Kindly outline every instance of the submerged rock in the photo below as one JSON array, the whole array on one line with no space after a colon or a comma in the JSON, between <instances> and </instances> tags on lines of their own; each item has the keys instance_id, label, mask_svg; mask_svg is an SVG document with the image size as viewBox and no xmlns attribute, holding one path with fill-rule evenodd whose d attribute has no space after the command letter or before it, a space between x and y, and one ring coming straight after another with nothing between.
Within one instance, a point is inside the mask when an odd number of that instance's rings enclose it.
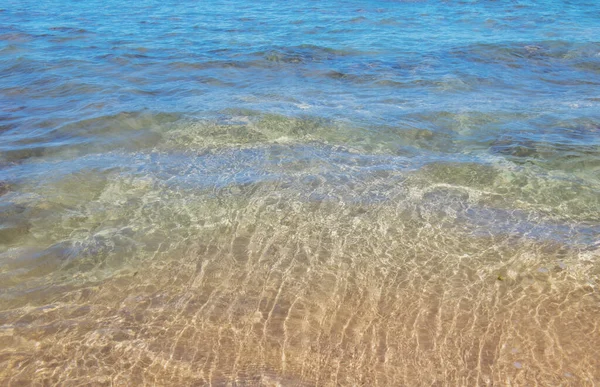
<instances>
[{"instance_id":1,"label":"submerged rock","mask_svg":"<svg viewBox=\"0 0 600 387\"><path fill-rule=\"evenodd\" d=\"M0 196L4 195L5 194L10 191L10 185L7 183L3 181L0 181Z\"/></svg>"}]
</instances>

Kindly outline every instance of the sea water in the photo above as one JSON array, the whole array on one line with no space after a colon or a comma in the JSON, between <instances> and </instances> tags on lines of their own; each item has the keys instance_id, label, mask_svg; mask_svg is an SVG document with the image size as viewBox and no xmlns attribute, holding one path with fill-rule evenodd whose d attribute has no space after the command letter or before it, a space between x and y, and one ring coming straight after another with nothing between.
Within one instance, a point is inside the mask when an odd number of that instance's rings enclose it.
<instances>
[{"instance_id":1,"label":"sea water","mask_svg":"<svg viewBox=\"0 0 600 387\"><path fill-rule=\"evenodd\" d=\"M470 385L596 385L600 380L600 3L586 0L442 1L130 1L5 0L0 3L0 384L5 385Z\"/></svg>"}]
</instances>

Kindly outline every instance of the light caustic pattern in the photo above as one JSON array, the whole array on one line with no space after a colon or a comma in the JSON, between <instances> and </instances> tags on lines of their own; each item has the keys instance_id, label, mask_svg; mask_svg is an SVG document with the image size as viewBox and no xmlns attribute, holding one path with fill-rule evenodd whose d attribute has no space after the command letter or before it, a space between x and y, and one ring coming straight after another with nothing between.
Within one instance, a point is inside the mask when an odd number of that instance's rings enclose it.
<instances>
[{"instance_id":1,"label":"light caustic pattern","mask_svg":"<svg viewBox=\"0 0 600 387\"><path fill-rule=\"evenodd\" d=\"M45 178L7 194L29 222L12 247L2 253L0 381L5 385L380 385L595 385L600 377L600 296L596 287L600 270L593 219L599 209L593 189L496 158L480 163L419 160L383 152L364 155L365 138L348 147L298 141L291 137L232 147L206 146L207 131L248 138L247 130L265 131L254 125L226 126L187 123L162 134L160 145L145 152L118 152L84 156L77 164L81 171ZM120 168L99 168L112 157ZM297 121L287 120L286 128L300 127ZM50 168L62 169L58 158ZM187 150L177 146L184 140Z\"/></svg>"}]
</instances>

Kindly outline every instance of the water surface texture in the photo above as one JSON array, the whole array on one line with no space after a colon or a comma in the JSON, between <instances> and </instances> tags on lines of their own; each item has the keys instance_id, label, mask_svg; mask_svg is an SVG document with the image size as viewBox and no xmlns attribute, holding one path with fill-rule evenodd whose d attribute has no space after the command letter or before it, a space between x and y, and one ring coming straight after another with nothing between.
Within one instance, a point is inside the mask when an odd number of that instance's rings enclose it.
<instances>
[{"instance_id":1,"label":"water surface texture","mask_svg":"<svg viewBox=\"0 0 600 387\"><path fill-rule=\"evenodd\" d=\"M4 0L0 5L0 385L41 385L389 386L394 385L591 386L600 384L600 5L594 1L248 1L130 1Z\"/></svg>"}]
</instances>

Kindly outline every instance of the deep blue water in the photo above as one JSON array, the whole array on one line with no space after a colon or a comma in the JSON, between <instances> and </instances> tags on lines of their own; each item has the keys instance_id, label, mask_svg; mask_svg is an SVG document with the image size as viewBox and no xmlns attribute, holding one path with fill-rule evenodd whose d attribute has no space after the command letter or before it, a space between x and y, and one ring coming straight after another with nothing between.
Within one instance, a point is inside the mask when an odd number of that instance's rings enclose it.
<instances>
[{"instance_id":1,"label":"deep blue water","mask_svg":"<svg viewBox=\"0 0 600 387\"><path fill-rule=\"evenodd\" d=\"M229 108L246 108L282 114L307 114L368 124L401 124L407 114L475 111L493 115L522 113L526 116L516 121L529 128L533 126L531 116L568 120L593 116L597 109L599 16L597 3L576 1L452 2L371 2L324 1L296 4L241 2L85 2L51 1L45 2L9 1L2 6L1 25L3 123L5 128L46 132L67 122L127 111L177 112L202 116Z\"/></svg>"},{"instance_id":2,"label":"deep blue water","mask_svg":"<svg viewBox=\"0 0 600 387\"><path fill-rule=\"evenodd\" d=\"M243 278L260 274L263 260L293 280L330 270L310 260L306 274L293 274L301 253L314 258L325 244L332 265L346 263L350 273L361 273L361 258L384 273L405 268L433 253L437 267L420 267L417 277L440 276L435 292L468 293L459 275L520 279L570 267L569 275L556 274L547 294L587 286L596 289L600 272L597 256L600 237L600 3L592 1L227 1L55 1L5 0L0 3L0 280L0 325L11 328L34 307L73 307L72 291L102 285L113 298L127 293L119 278L149 267L157 276L135 278L149 287L143 297L183 297L185 285L149 288L161 278L185 278L187 271L168 271L162 262L191 263L190 251L218 251L216 262L261 256L244 267L215 266L214 273L237 273ZM581 383L597 381L599 364L591 361L568 371L532 360L537 376L510 379L522 383L548 383L576 375ZM321 370L296 376L271 364L265 348L261 362L262 380L339 383ZM451 384L482 384L505 379L499 354L480 372L462 379L460 366ZM269 273L265 283L203 288L196 295L209 298L231 290L233 305L256 288L268 289ZM222 376L143 379L148 383L223 382L242 375L207 360ZM536 359L549 348L591 348L588 328L575 329L572 338L526 352ZM29 353L11 340L1 382L17 376L16 352ZM331 352L319 347L325 363L356 370L347 352ZM585 309L580 298L566 302L548 297L554 304L577 305L588 313L574 325L598 315L599 302ZM66 368L50 377L22 379L59 382L78 380ZM402 367L388 359L381 370L361 363L366 375L393 375L387 366ZM64 366L77 352L66 346L60 353L43 352ZM282 279L278 294L303 293ZM83 340L101 328L93 327L77 336L66 331L65 337ZM311 326L303 333L309 342L325 325ZM215 306L192 320L222 316ZM536 331L559 335L542 323L522 335ZM405 382L434 380L404 372ZM51 329L38 336L60 341L62 336ZM105 302L99 299L80 301L92 309ZM348 371L348 384L367 382ZM361 289L367 282L357 279L345 288ZM520 284L512 301L527 299ZM36 368L25 363L22 375L33 375ZM140 314L143 327L152 314L148 309ZM426 363L451 368L458 362L445 363ZM180 329L166 335L179 338Z\"/></svg>"}]
</instances>

